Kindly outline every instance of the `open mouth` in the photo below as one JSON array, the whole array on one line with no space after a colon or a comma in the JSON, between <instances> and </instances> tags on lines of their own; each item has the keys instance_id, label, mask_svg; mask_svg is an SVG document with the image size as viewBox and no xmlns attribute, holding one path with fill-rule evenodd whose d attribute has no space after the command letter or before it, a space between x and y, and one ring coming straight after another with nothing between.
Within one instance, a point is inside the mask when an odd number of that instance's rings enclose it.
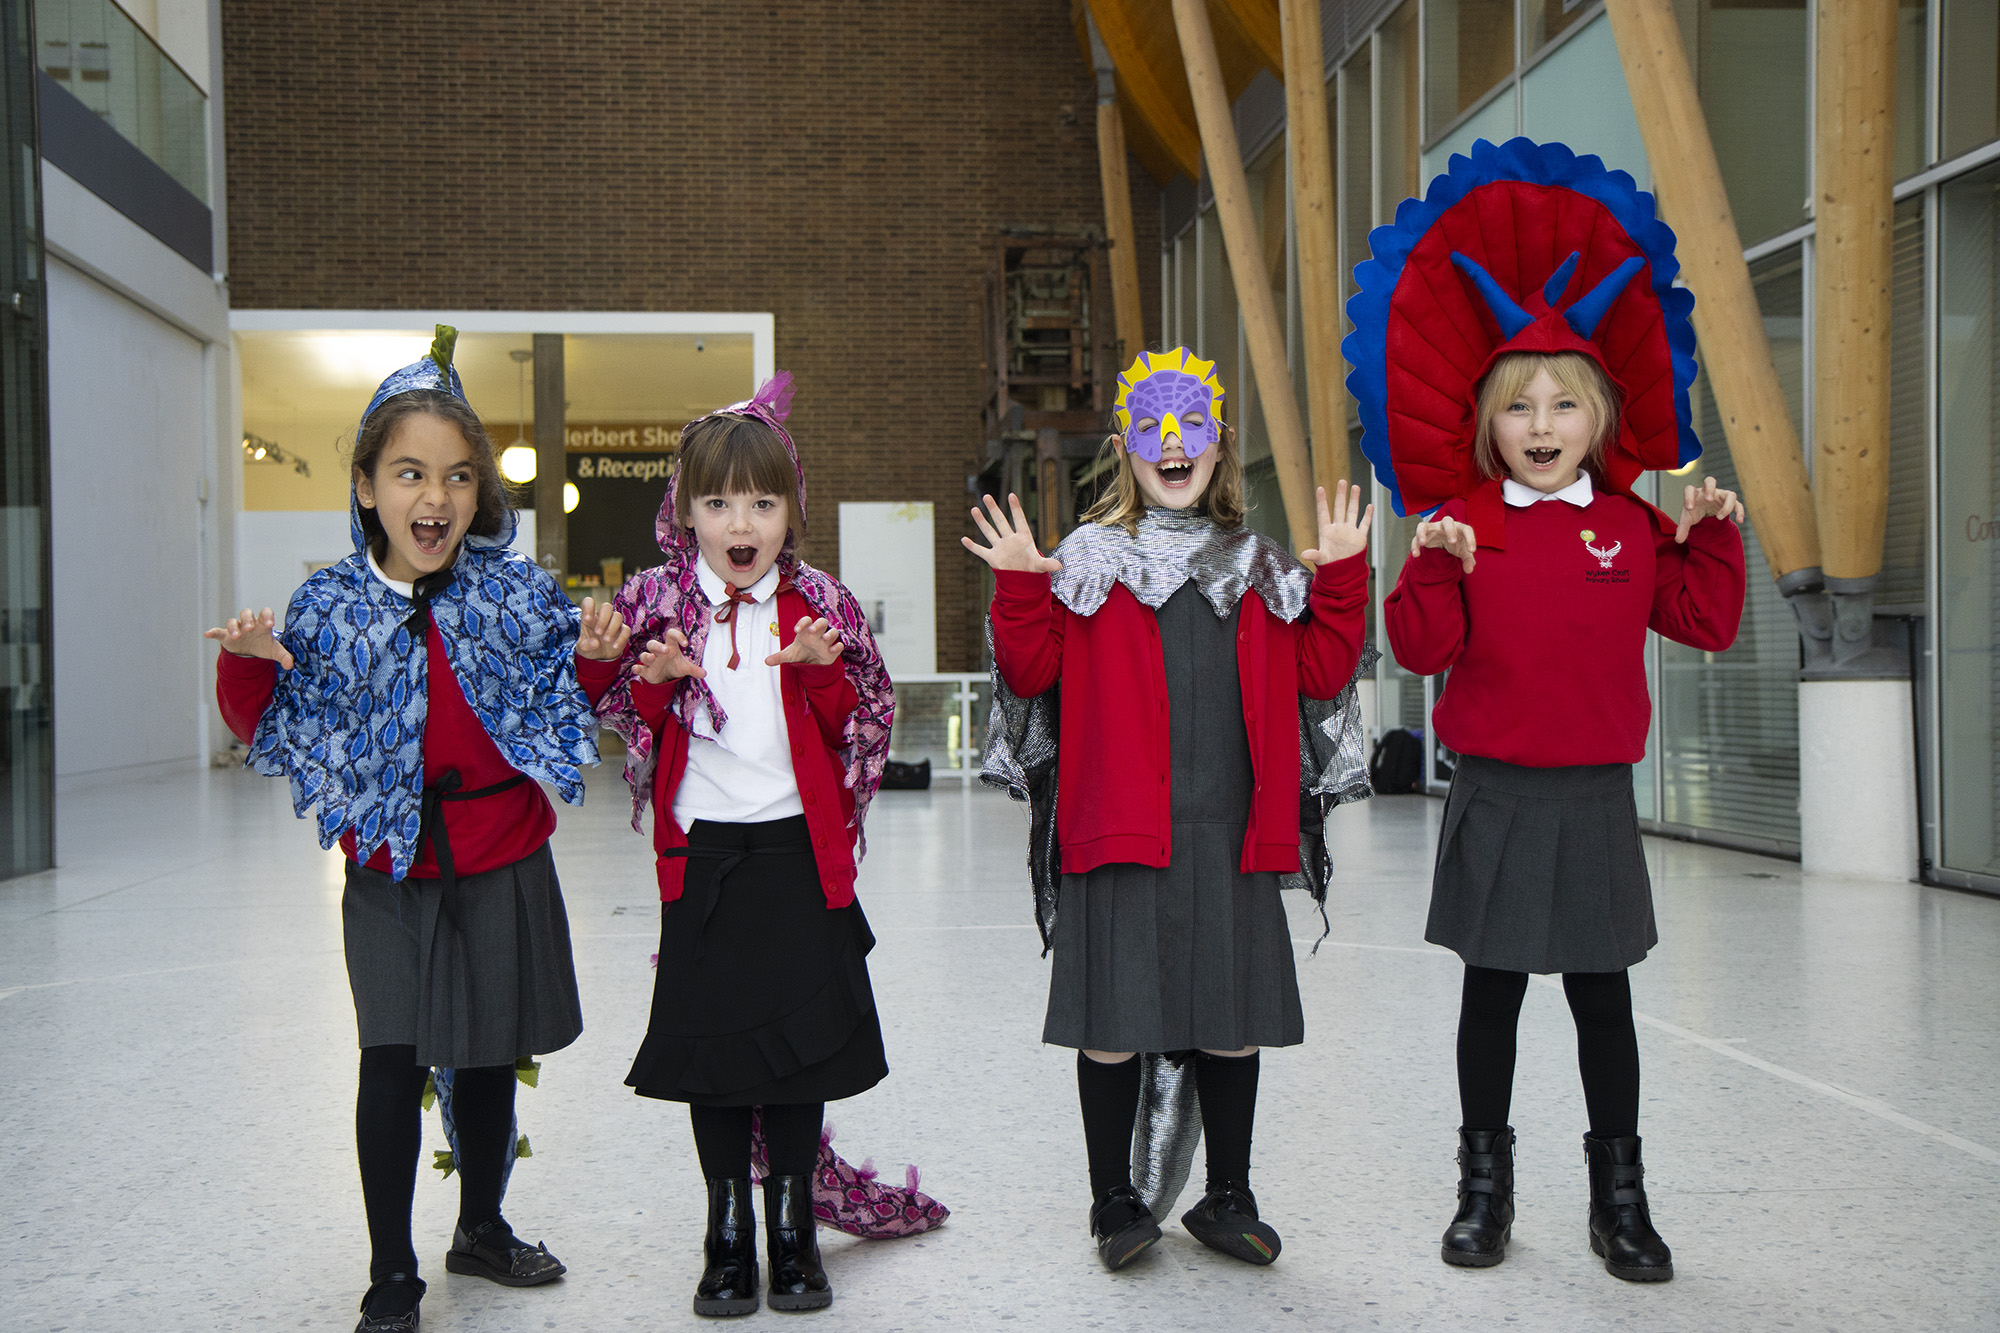
<instances>
[{"instance_id":1,"label":"open mouth","mask_svg":"<svg viewBox=\"0 0 2000 1333\"><path fill-rule=\"evenodd\" d=\"M410 526L414 541L419 551L428 556L440 555L447 547L451 530L450 521L446 519L426 518L413 521Z\"/></svg>"},{"instance_id":2,"label":"open mouth","mask_svg":"<svg viewBox=\"0 0 2000 1333\"><path fill-rule=\"evenodd\" d=\"M1553 447L1537 447L1525 450L1526 456L1532 465L1538 468L1546 468L1552 466L1561 459L1561 450Z\"/></svg>"},{"instance_id":3,"label":"open mouth","mask_svg":"<svg viewBox=\"0 0 2000 1333\"><path fill-rule=\"evenodd\" d=\"M1170 457L1162 459L1157 468L1160 479L1165 486L1177 488L1187 485L1191 478L1193 469L1192 461L1184 457Z\"/></svg>"},{"instance_id":4,"label":"open mouth","mask_svg":"<svg viewBox=\"0 0 2000 1333\"><path fill-rule=\"evenodd\" d=\"M732 571L742 573L750 571L756 563L759 552L756 546L730 546L726 551Z\"/></svg>"}]
</instances>

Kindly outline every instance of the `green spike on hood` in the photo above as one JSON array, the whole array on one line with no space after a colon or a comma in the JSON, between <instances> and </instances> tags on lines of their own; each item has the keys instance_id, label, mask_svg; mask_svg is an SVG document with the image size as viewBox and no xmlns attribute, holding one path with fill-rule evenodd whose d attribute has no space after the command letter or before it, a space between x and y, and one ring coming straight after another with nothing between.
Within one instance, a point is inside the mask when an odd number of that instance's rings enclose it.
<instances>
[{"instance_id":1,"label":"green spike on hood","mask_svg":"<svg viewBox=\"0 0 2000 1333\"><path fill-rule=\"evenodd\" d=\"M438 323L435 327L435 337L428 355L448 383L458 330L452 326Z\"/></svg>"}]
</instances>

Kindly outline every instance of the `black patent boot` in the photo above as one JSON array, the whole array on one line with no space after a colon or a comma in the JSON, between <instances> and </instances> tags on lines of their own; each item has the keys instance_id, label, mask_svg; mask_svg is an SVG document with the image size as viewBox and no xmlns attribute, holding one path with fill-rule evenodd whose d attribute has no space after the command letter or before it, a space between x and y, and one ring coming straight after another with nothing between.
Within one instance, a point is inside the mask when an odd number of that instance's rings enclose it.
<instances>
[{"instance_id":1,"label":"black patent boot","mask_svg":"<svg viewBox=\"0 0 2000 1333\"><path fill-rule=\"evenodd\" d=\"M1592 1251L1603 1259L1607 1271L1621 1279L1638 1282L1666 1281L1674 1277L1670 1249L1653 1227L1642 1182L1641 1139L1637 1136L1602 1138L1585 1135L1584 1144L1590 1187L1589 1235Z\"/></svg>"},{"instance_id":2,"label":"black patent boot","mask_svg":"<svg viewBox=\"0 0 2000 1333\"><path fill-rule=\"evenodd\" d=\"M1441 1257L1447 1264L1465 1267L1491 1267L1503 1262L1514 1216L1514 1133L1511 1126L1495 1130L1460 1128L1458 1209L1441 1242Z\"/></svg>"},{"instance_id":3,"label":"black patent boot","mask_svg":"<svg viewBox=\"0 0 2000 1333\"><path fill-rule=\"evenodd\" d=\"M758 1283L759 1277L754 1243L755 1221L750 1182L747 1178L708 1180L709 1199L707 1229L704 1245L705 1267L692 1303L695 1314L707 1316L736 1316L754 1313L759 1307Z\"/></svg>"},{"instance_id":4,"label":"black patent boot","mask_svg":"<svg viewBox=\"0 0 2000 1333\"><path fill-rule=\"evenodd\" d=\"M770 1268L768 1304L777 1311L802 1311L826 1308L833 1300L830 1284L822 1266L816 1239L816 1222L811 1203L811 1179L808 1175L768 1176L764 1182L766 1213L767 1258Z\"/></svg>"}]
</instances>

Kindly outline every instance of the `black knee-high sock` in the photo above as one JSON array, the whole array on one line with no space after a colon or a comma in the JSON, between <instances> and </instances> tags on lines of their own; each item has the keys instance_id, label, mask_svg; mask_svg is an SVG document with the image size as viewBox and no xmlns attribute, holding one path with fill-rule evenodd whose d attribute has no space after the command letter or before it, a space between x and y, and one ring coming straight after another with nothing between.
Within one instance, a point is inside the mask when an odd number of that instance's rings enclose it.
<instances>
[{"instance_id":1,"label":"black knee-high sock","mask_svg":"<svg viewBox=\"0 0 2000 1333\"><path fill-rule=\"evenodd\" d=\"M1254 1052L1244 1056L1230 1057L1196 1053L1195 1070L1206 1150L1207 1189L1248 1188L1253 1127L1260 1068L1260 1053Z\"/></svg>"},{"instance_id":2,"label":"black knee-high sock","mask_svg":"<svg viewBox=\"0 0 2000 1333\"><path fill-rule=\"evenodd\" d=\"M380 1045L361 1049L355 1123L360 1174L371 1247L370 1278L372 1283L399 1271L415 1275L418 1269L411 1231L411 1213L421 1140L421 1096L429 1070L415 1063L415 1047L410 1045Z\"/></svg>"},{"instance_id":3,"label":"black knee-high sock","mask_svg":"<svg viewBox=\"0 0 2000 1333\"><path fill-rule=\"evenodd\" d=\"M690 1116L697 1150L704 1176L707 1180L747 1179L750 1174L751 1108L746 1106L719 1107L690 1105Z\"/></svg>"},{"instance_id":4,"label":"black knee-high sock","mask_svg":"<svg viewBox=\"0 0 2000 1333\"><path fill-rule=\"evenodd\" d=\"M1092 1193L1101 1202L1112 1189L1131 1184L1130 1168L1134 1125L1140 1089L1140 1061L1136 1056L1112 1065L1096 1061L1079 1051L1077 1059L1077 1076Z\"/></svg>"},{"instance_id":5,"label":"black knee-high sock","mask_svg":"<svg viewBox=\"0 0 2000 1333\"><path fill-rule=\"evenodd\" d=\"M1528 974L1466 965L1457 1040L1457 1066L1463 1127L1475 1129L1501 1129L1508 1124L1516 1056L1516 1036L1519 1012L1528 982Z\"/></svg>"},{"instance_id":6,"label":"black knee-high sock","mask_svg":"<svg viewBox=\"0 0 2000 1333\"><path fill-rule=\"evenodd\" d=\"M769 1171L772 1176L811 1175L817 1159L824 1111L824 1102L766 1105L759 1109Z\"/></svg>"},{"instance_id":7,"label":"black knee-high sock","mask_svg":"<svg viewBox=\"0 0 2000 1333\"><path fill-rule=\"evenodd\" d=\"M1599 1137L1620 1137L1636 1135L1640 1092L1640 1072L1628 972L1574 973L1564 975L1564 988L1576 1026L1579 1065L1592 1135Z\"/></svg>"},{"instance_id":8,"label":"black knee-high sock","mask_svg":"<svg viewBox=\"0 0 2000 1333\"><path fill-rule=\"evenodd\" d=\"M469 1233L482 1223L499 1220L507 1158L515 1149L513 1132L516 1080L514 1068L510 1065L459 1069L453 1072L452 1105L458 1144L458 1167L461 1183L460 1226Z\"/></svg>"}]
</instances>

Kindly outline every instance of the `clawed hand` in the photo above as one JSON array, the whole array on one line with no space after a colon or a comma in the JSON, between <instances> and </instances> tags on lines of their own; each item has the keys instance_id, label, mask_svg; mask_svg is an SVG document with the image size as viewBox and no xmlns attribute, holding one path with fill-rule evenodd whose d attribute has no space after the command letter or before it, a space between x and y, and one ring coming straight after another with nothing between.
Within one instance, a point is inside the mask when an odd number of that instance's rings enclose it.
<instances>
[{"instance_id":1,"label":"clawed hand","mask_svg":"<svg viewBox=\"0 0 2000 1333\"><path fill-rule=\"evenodd\" d=\"M1010 493L1008 497L1012 519L1003 514L994 496L984 496L984 503L991 516L975 507L971 515L990 545L981 546L968 537L961 537L962 545L994 569L1038 573L1053 573L1062 570L1061 562L1043 555L1036 545L1018 497Z\"/></svg>"},{"instance_id":2,"label":"clawed hand","mask_svg":"<svg viewBox=\"0 0 2000 1333\"><path fill-rule=\"evenodd\" d=\"M1345 479L1338 481L1335 497L1330 511L1326 489L1322 486L1316 489L1318 545L1300 553L1301 560L1315 567L1343 559L1366 550L1374 509L1373 505L1362 506L1363 486L1349 484Z\"/></svg>"},{"instance_id":3,"label":"clawed hand","mask_svg":"<svg viewBox=\"0 0 2000 1333\"><path fill-rule=\"evenodd\" d=\"M294 657L275 636L273 611L268 606L259 613L246 608L222 626L204 632L203 637L220 642L226 650L236 655L262 658L276 662L283 668L289 670L295 666Z\"/></svg>"},{"instance_id":4,"label":"clawed hand","mask_svg":"<svg viewBox=\"0 0 2000 1333\"><path fill-rule=\"evenodd\" d=\"M817 619L806 617L797 622L792 643L780 652L766 657L766 665L800 664L829 665L840 660L843 649L840 631L823 618Z\"/></svg>"},{"instance_id":5,"label":"clawed hand","mask_svg":"<svg viewBox=\"0 0 2000 1333\"><path fill-rule=\"evenodd\" d=\"M609 603L597 604L592 597L586 597L581 608L581 618L575 651L579 655L593 660L614 661L621 657L629 641L630 631L619 612Z\"/></svg>"},{"instance_id":6,"label":"clawed hand","mask_svg":"<svg viewBox=\"0 0 2000 1333\"><path fill-rule=\"evenodd\" d=\"M1701 488L1691 485L1685 486L1684 505L1679 520L1675 539L1677 543L1685 543L1690 528L1704 517L1728 518L1740 523L1743 510L1736 492L1718 488L1715 479L1711 476L1705 478Z\"/></svg>"},{"instance_id":7,"label":"clawed hand","mask_svg":"<svg viewBox=\"0 0 2000 1333\"><path fill-rule=\"evenodd\" d=\"M1472 525L1447 517L1420 521L1413 537L1410 552L1413 557L1423 548L1438 548L1459 559L1466 574L1472 572L1475 566L1476 538Z\"/></svg>"},{"instance_id":8,"label":"clawed hand","mask_svg":"<svg viewBox=\"0 0 2000 1333\"><path fill-rule=\"evenodd\" d=\"M656 685L682 677L705 678L705 670L686 655L687 639L680 629L668 629L662 638L649 640L633 669L635 677Z\"/></svg>"}]
</instances>

